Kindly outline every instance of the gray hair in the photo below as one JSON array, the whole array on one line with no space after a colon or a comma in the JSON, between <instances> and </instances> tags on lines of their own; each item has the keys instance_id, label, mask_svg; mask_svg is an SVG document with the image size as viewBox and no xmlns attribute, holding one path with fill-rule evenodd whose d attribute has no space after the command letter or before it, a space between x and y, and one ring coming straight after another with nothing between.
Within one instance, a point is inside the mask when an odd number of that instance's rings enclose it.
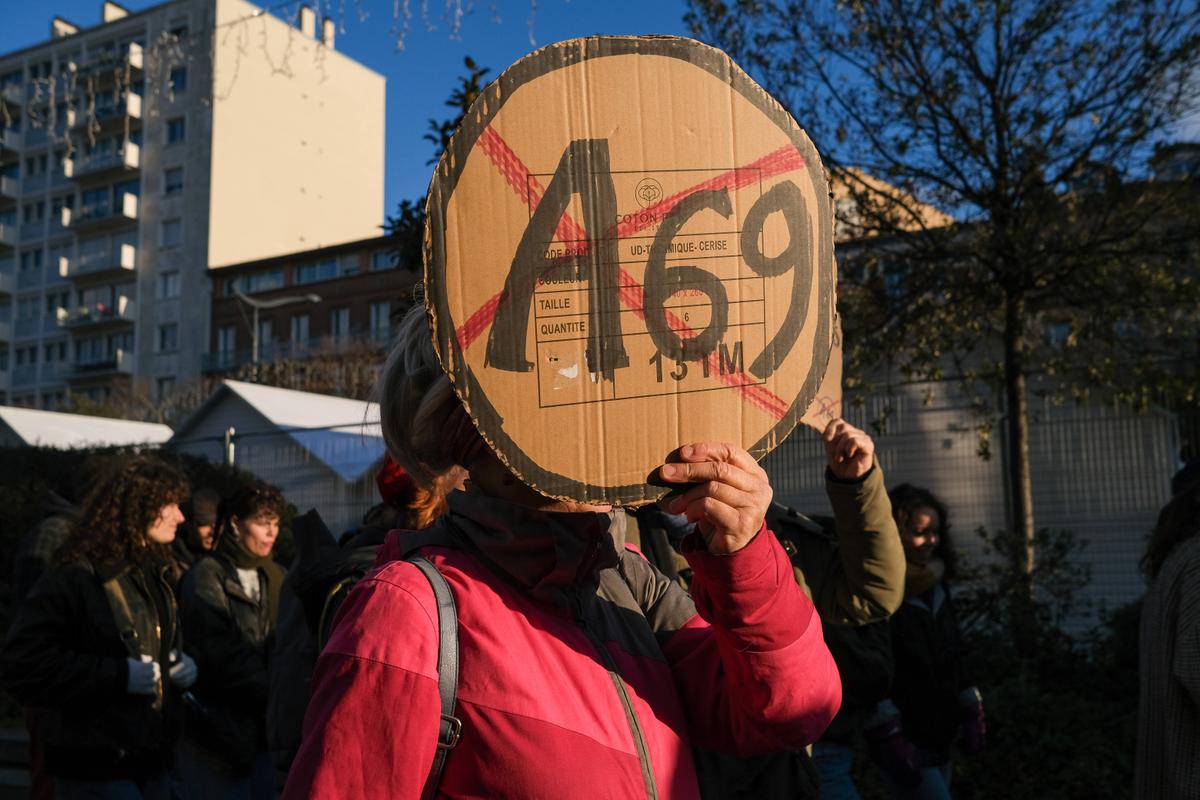
<instances>
[{"instance_id":1,"label":"gray hair","mask_svg":"<svg viewBox=\"0 0 1200 800\"><path fill-rule=\"evenodd\" d=\"M381 427L388 452L419 484L428 487L456 466L468 467L486 445L463 406L450 380L439 362L433 346L431 322L423 305L419 303L405 313L374 392L380 405Z\"/></svg>"}]
</instances>

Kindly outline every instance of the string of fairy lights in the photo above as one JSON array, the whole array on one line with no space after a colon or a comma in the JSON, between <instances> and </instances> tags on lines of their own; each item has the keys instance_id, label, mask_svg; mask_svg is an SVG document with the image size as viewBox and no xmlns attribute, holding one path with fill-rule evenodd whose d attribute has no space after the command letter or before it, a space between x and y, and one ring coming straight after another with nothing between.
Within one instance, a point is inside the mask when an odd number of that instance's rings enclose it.
<instances>
[{"instance_id":1,"label":"string of fairy lights","mask_svg":"<svg viewBox=\"0 0 1200 800\"><path fill-rule=\"evenodd\" d=\"M22 86L21 102L0 95L0 128L11 128L19 121L29 130L44 130L51 144L62 147L62 156L70 159L83 144L89 152L103 143L106 120L114 109L124 110L121 128L110 135L128 142L139 114L128 113L129 105L157 99L175 100L176 87L172 78L178 68L201 64L211 69L215 43L232 53L232 63L226 75L214 76L211 93L200 100L206 104L229 98L237 84L243 61L256 47L271 76L294 77L297 43L314 41L295 27L305 5L326 22L332 21L338 34L345 34L348 22L365 25L373 14L364 0L316 0L310 4L290 0L266 5L236 18L217 22L213 18L186 32L163 31L145 46L131 43L80 58L79 52L59 62L56 71L31 76ZM441 0L440 18L429 0L391 0L389 35L397 51L403 51L416 19L431 33L444 24L450 38L459 38L465 18L476 11L473 0ZM319 82L325 81L328 49L318 37L312 56ZM282 50L274 49L271 15L286 23ZM529 0L528 34L534 45L533 30L538 0ZM500 21L496 0L488 6L493 23ZM158 102L147 102L150 115L160 114Z\"/></svg>"}]
</instances>

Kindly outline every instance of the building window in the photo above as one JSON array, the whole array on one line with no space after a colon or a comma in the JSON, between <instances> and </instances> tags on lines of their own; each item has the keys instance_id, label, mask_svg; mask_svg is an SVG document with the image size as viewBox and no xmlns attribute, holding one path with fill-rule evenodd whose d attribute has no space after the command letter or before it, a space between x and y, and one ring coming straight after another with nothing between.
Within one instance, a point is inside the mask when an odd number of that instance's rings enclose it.
<instances>
[{"instance_id":1,"label":"building window","mask_svg":"<svg viewBox=\"0 0 1200 800\"><path fill-rule=\"evenodd\" d=\"M35 296L29 297L19 298L17 302L16 320L25 320L36 319L38 316L39 298Z\"/></svg>"},{"instance_id":2,"label":"building window","mask_svg":"<svg viewBox=\"0 0 1200 800\"><path fill-rule=\"evenodd\" d=\"M167 352L176 350L178 346L178 326L175 322L158 326L156 343L158 352Z\"/></svg>"},{"instance_id":3,"label":"building window","mask_svg":"<svg viewBox=\"0 0 1200 800\"><path fill-rule=\"evenodd\" d=\"M171 195L181 193L183 189L184 171L182 167L176 167L164 171L163 176L163 195Z\"/></svg>"},{"instance_id":4,"label":"building window","mask_svg":"<svg viewBox=\"0 0 1200 800\"><path fill-rule=\"evenodd\" d=\"M249 294L282 288L285 282L283 269L275 269L262 272L248 274L231 279L225 285L225 296L234 296L237 291Z\"/></svg>"},{"instance_id":5,"label":"building window","mask_svg":"<svg viewBox=\"0 0 1200 800\"><path fill-rule=\"evenodd\" d=\"M339 261L341 276L349 276L358 274L359 268L359 258L358 254L353 253L342 256Z\"/></svg>"},{"instance_id":6,"label":"building window","mask_svg":"<svg viewBox=\"0 0 1200 800\"><path fill-rule=\"evenodd\" d=\"M43 252L40 248L36 250L22 252L20 258L20 274L28 279L32 279L33 275L40 273L43 265Z\"/></svg>"},{"instance_id":7,"label":"building window","mask_svg":"<svg viewBox=\"0 0 1200 800\"><path fill-rule=\"evenodd\" d=\"M46 318L56 320L61 324L66 318L68 314L70 292L48 293L46 296Z\"/></svg>"},{"instance_id":8,"label":"building window","mask_svg":"<svg viewBox=\"0 0 1200 800\"><path fill-rule=\"evenodd\" d=\"M156 378L156 385L157 399L160 401L164 400L173 390L175 383L175 376L164 376Z\"/></svg>"},{"instance_id":9,"label":"building window","mask_svg":"<svg viewBox=\"0 0 1200 800\"><path fill-rule=\"evenodd\" d=\"M310 337L310 314L296 314L291 317L291 340L296 343L302 344L308 341Z\"/></svg>"},{"instance_id":10,"label":"building window","mask_svg":"<svg viewBox=\"0 0 1200 800\"><path fill-rule=\"evenodd\" d=\"M258 345L261 359L266 354L269 359L269 351L274 338L273 333L273 324L271 319L259 320L258 333Z\"/></svg>"},{"instance_id":11,"label":"building window","mask_svg":"<svg viewBox=\"0 0 1200 800\"><path fill-rule=\"evenodd\" d=\"M45 214L45 201L38 201L36 202L27 204L23 206L23 222L27 224L43 221Z\"/></svg>"},{"instance_id":12,"label":"building window","mask_svg":"<svg viewBox=\"0 0 1200 800\"><path fill-rule=\"evenodd\" d=\"M325 259L320 261L299 265L296 269L295 284L305 284L329 280L337 277L337 261L333 259Z\"/></svg>"},{"instance_id":13,"label":"building window","mask_svg":"<svg viewBox=\"0 0 1200 800\"><path fill-rule=\"evenodd\" d=\"M373 271L381 271L394 269L398 266L393 251L378 251L371 254L371 267Z\"/></svg>"},{"instance_id":14,"label":"building window","mask_svg":"<svg viewBox=\"0 0 1200 800\"><path fill-rule=\"evenodd\" d=\"M167 145L184 142L186 134L186 125L184 117L178 117L167 120L166 131L166 141Z\"/></svg>"},{"instance_id":15,"label":"building window","mask_svg":"<svg viewBox=\"0 0 1200 800\"><path fill-rule=\"evenodd\" d=\"M390 316L391 304L387 301L371 303L369 308L370 316L370 327L371 335L376 338L389 336L390 330Z\"/></svg>"},{"instance_id":16,"label":"building window","mask_svg":"<svg viewBox=\"0 0 1200 800\"><path fill-rule=\"evenodd\" d=\"M40 155L27 157L25 159L25 177L28 178L38 176L45 174L48 164L48 157L45 153Z\"/></svg>"},{"instance_id":17,"label":"building window","mask_svg":"<svg viewBox=\"0 0 1200 800\"><path fill-rule=\"evenodd\" d=\"M110 204L111 194L107 186L102 188L86 190L81 193L80 213L81 219L109 216L110 210Z\"/></svg>"},{"instance_id":18,"label":"building window","mask_svg":"<svg viewBox=\"0 0 1200 800\"><path fill-rule=\"evenodd\" d=\"M167 299L178 298L180 295L180 274L178 271L164 272L158 276L157 299Z\"/></svg>"},{"instance_id":19,"label":"building window","mask_svg":"<svg viewBox=\"0 0 1200 800\"><path fill-rule=\"evenodd\" d=\"M350 311L348 307L339 307L331 310L330 315L330 335L336 338L343 338L348 336L350 332Z\"/></svg>"},{"instance_id":20,"label":"building window","mask_svg":"<svg viewBox=\"0 0 1200 800\"><path fill-rule=\"evenodd\" d=\"M223 326L217 329L217 352L225 354L236 352L236 326Z\"/></svg>"},{"instance_id":21,"label":"building window","mask_svg":"<svg viewBox=\"0 0 1200 800\"><path fill-rule=\"evenodd\" d=\"M170 247L179 246L182 242L183 235L182 228L182 220L177 218L162 221L161 226L160 247Z\"/></svg>"},{"instance_id":22,"label":"building window","mask_svg":"<svg viewBox=\"0 0 1200 800\"><path fill-rule=\"evenodd\" d=\"M187 90L187 81L188 75L186 67L180 66L171 69L169 74L170 90L172 94L181 94Z\"/></svg>"}]
</instances>

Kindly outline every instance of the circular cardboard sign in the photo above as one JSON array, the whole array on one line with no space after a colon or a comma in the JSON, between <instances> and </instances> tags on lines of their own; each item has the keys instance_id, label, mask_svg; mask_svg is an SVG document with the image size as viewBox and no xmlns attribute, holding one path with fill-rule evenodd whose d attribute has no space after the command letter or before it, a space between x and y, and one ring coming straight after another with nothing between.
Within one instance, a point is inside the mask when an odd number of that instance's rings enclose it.
<instances>
[{"instance_id":1,"label":"circular cardboard sign","mask_svg":"<svg viewBox=\"0 0 1200 800\"><path fill-rule=\"evenodd\" d=\"M517 476L546 495L586 502L633 504L662 496L665 490L645 484L649 473L680 445L700 441L733 441L760 459L791 431L822 383L830 348L835 302L832 216L824 169L811 142L791 117L722 52L695 41L670 37L590 37L547 46L511 66L476 100L440 161L429 188L426 248L426 296L439 358L483 437Z\"/></svg>"}]
</instances>

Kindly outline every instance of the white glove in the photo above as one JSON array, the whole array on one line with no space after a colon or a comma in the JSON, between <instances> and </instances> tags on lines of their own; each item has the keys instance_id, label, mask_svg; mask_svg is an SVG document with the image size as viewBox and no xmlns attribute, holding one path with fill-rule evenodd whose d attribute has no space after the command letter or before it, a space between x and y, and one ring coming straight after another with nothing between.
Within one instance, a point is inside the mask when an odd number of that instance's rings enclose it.
<instances>
[{"instance_id":1,"label":"white glove","mask_svg":"<svg viewBox=\"0 0 1200 800\"><path fill-rule=\"evenodd\" d=\"M156 696L161 680L161 668L158 662L153 660L150 656L143 655L140 660L127 657L128 670L127 693L135 695Z\"/></svg>"},{"instance_id":2,"label":"white glove","mask_svg":"<svg viewBox=\"0 0 1200 800\"><path fill-rule=\"evenodd\" d=\"M198 669L193 659L184 652L173 652L173 663L169 670L169 677L172 684L183 691L189 688L197 681Z\"/></svg>"}]
</instances>

